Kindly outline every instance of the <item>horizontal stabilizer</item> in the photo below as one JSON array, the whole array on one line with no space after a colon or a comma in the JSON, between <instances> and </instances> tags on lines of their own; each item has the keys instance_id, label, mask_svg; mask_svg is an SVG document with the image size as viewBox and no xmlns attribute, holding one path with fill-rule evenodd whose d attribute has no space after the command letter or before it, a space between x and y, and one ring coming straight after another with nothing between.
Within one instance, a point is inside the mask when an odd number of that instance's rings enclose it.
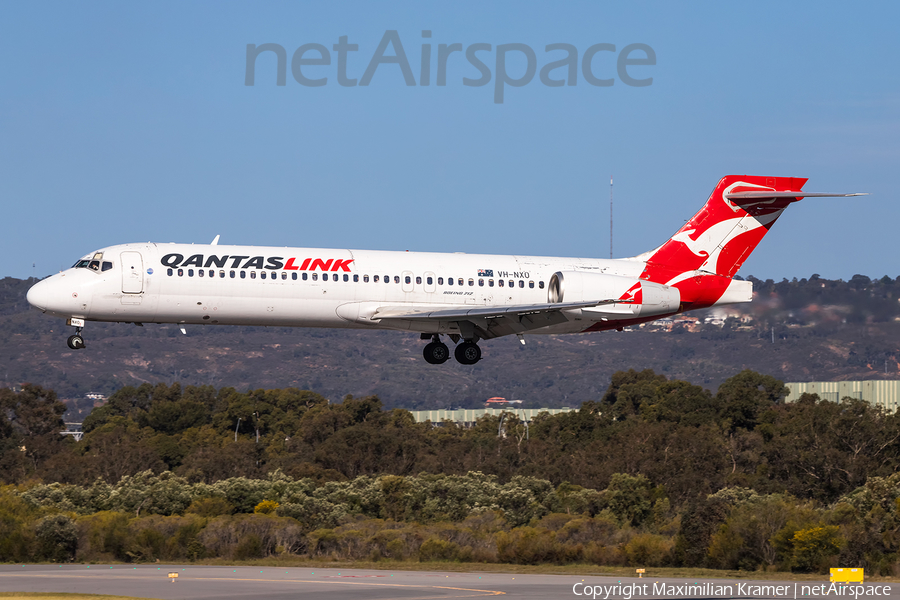
<instances>
[{"instance_id":1,"label":"horizontal stabilizer","mask_svg":"<svg viewBox=\"0 0 900 600\"><path fill-rule=\"evenodd\" d=\"M868 193L825 193L794 191L755 191L753 192L737 192L723 194L726 199L732 201L743 199L753 200L755 201L772 198L794 198L817 197L841 197L864 196ZM737 205L741 202L735 202Z\"/></svg>"}]
</instances>

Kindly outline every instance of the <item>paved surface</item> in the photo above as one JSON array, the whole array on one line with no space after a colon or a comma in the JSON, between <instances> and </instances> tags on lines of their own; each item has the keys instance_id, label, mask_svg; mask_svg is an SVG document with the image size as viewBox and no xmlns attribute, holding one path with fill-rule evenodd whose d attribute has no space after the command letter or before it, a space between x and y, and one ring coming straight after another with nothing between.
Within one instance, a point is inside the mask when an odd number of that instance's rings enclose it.
<instances>
[{"instance_id":1,"label":"paved surface","mask_svg":"<svg viewBox=\"0 0 900 600\"><path fill-rule=\"evenodd\" d=\"M165 599L203 599L232 600L258 598L281 600L323 598L327 600L374 599L420 600L501 596L512 598L592 598L596 590L596 598L627 600L719 598L806 600L816 597L830 600L839 594L843 600L884 599L900 600L900 584L883 583L863 585L862 591L852 588L827 594L827 576L818 581L788 582L767 582L740 580L685 580L648 578L644 579L561 575L539 575L358 570L354 569L270 568L157 565L128 566L124 565L18 565L0 565L0 591L93 593ZM168 577L169 572L179 572L179 577L173 584Z\"/></svg>"}]
</instances>

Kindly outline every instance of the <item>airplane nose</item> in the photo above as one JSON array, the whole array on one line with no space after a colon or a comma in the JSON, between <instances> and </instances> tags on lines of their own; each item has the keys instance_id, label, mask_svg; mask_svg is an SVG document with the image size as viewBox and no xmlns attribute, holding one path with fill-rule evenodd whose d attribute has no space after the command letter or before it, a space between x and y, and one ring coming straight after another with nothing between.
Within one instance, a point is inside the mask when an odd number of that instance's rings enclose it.
<instances>
[{"instance_id":1,"label":"airplane nose","mask_svg":"<svg viewBox=\"0 0 900 600\"><path fill-rule=\"evenodd\" d=\"M46 281L41 281L31 287L26 294L26 299L28 303L42 311L46 310L53 300L52 285Z\"/></svg>"}]
</instances>

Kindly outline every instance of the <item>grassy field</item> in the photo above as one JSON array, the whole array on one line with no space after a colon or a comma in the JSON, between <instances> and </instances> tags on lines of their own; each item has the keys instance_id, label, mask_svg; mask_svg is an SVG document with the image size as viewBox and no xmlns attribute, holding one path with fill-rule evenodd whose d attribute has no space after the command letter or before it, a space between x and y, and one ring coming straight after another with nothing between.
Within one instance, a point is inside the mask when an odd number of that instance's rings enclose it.
<instances>
[{"instance_id":1,"label":"grassy field","mask_svg":"<svg viewBox=\"0 0 900 600\"><path fill-rule=\"evenodd\" d=\"M607 567L590 564L548 565L524 565L487 563L390 561L315 561L276 557L264 559L243 561L223 560L201 560L189 564L193 566L248 566L270 568L355 569L395 571L421 571L532 574L552 574L574 576L636 577L635 568ZM648 567L642 577L649 580L664 578L689 579L731 579L785 581L829 581L829 575L818 573L796 573L776 571L756 571L722 570L694 568ZM8 598L40 598L44 599L83 598L115 600L128 598L120 596L69 594L12 593L0 593L0 600ZM870 576L866 573L865 582L900 582L900 577Z\"/></svg>"},{"instance_id":2,"label":"grassy field","mask_svg":"<svg viewBox=\"0 0 900 600\"><path fill-rule=\"evenodd\" d=\"M0 592L0 598L4 599L19 600L31 600L35 599L46 600L154 600L145 598L136 598L121 596L89 594L58 593Z\"/></svg>"},{"instance_id":3,"label":"grassy field","mask_svg":"<svg viewBox=\"0 0 900 600\"><path fill-rule=\"evenodd\" d=\"M314 561L275 557L265 559L245 561L207 560L198 561L192 564L218 566L243 566L346 569L363 569L405 571L484 572L493 573L546 574L593 576L636 577L635 569L628 567L607 567L590 564L548 565L525 565L486 563L391 561ZM776 571L755 571L723 570L693 568L647 567L643 578L722 579L769 580L780 581L829 581L829 575L817 573L796 573ZM866 582L882 581L887 582L898 582L900 578L875 576L870 577L867 573Z\"/></svg>"}]
</instances>

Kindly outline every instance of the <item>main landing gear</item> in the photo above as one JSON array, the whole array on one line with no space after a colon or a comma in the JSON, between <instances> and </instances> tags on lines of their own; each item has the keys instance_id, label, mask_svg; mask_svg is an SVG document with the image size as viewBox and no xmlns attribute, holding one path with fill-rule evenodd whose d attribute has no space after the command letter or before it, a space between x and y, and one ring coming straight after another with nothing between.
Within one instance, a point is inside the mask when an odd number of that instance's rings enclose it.
<instances>
[{"instance_id":1,"label":"main landing gear","mask_svg":"<svg viewBox=\"0 0 900 600\"><path fill-rule=\"evenodd\" d=\"M433 336L433 341L426 345L423 351L423 355L426 361L430 364L442 364L448 360L450 356L449 348L441 341L438 335Z\"/></svg>"},{"instance_id":2,"label":"main landing gear","mask_svg":"<svg viewBox=\"0 0 900 600\"><path fill-rule=\"evenodd\" d=\"M481 359L481 351L479 346L474 342L468 341L464 341L456 346L454 354L456 359L460 364L467 365L473 365Z\"/></svg>"},{"instance_id":3,"label":"main landing gear","mask_svg":"<svg viewBox=\"0 0 900 600\"><path fill-rule=\"evenodd\" d=\"M426 345L423 351L423 355L426 361L430 364L442 364L448 360L450 356L450 351L447 345L442 342L437 334L430 336L423 334L423 339L431 339L432 341ZM460 364L467 365L472 365L478 362L481 358L481 351L479 346L473 341L463 341L456 346L454 353L455 358ZM453 340L458 340L458 337Z\"/></svg>"}]
</instances>

